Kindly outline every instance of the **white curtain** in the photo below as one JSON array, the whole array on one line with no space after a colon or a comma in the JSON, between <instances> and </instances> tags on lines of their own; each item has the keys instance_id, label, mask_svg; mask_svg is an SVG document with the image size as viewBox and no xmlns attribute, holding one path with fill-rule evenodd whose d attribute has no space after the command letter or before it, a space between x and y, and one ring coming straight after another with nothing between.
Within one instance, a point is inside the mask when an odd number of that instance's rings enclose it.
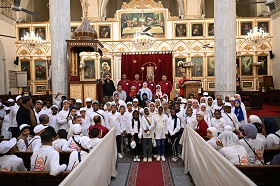
<instances>
[{"instance_id":1,"label":"white curtain","mask_svg":"<svg viewBox=\"0 0 280 186\"><path fill-rule=\"evenodd\" d=\"M111 177L116 177L116 166L117 152L116 145L115 128L112 128L106 136L102 140L89 154L70 174L66 177L60 185L61 186L106 186L110 185Z\"/></svg>"},{"instance_id":2,"label":"white curtain","mask_svg":"<svg viewBox=\"0 0 280 186\"><path fill-rule=\"evenodd\" d=\"M196 186L213 185L218 185L227 186L237 185L241 186L246 185L256 185L250 179L241 172L232 164L224 157L212 147L200 136L191 128L188 126L186 126L182 137L180 142L183 146L182 157L184 161L185 165L184 172L185 174L190 173L193 179Z\"/></svg>"}]
</instances>

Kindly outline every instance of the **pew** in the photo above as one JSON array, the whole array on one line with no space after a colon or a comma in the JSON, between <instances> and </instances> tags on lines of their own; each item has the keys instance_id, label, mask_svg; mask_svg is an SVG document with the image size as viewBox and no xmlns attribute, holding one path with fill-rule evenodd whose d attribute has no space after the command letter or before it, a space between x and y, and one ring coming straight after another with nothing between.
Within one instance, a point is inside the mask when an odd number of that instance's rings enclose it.
<instances>
[{"instance_id":1,"label":"pew","mask_svg":"<svg viewBox=\"0 0 280 186\"><path fill-rule=\"evenodd\" d=\"M52 176L51 177L50 172L1 172L0 175L0 185L6 186L19 186L17 185L24 186L56 186L60 184L67 176L70 173L65 171L60 174L56 176Z\"/></svg>"},{"instance_id":2,"label":"pew","mask_svg":"<svg viewBox=\"0 0 280 186\"><path fill-rule=\"evenodd\" d=\"M279 186L279 185L280 165L267 165L249 166L244 166L238 165L237 168L250 179L257 185L260 186Z\"/></svg>"},{"instance_id":3,"label":"pew","mask_svg":"<svg viewBox=\"0 0 280 186\"><path fill-rule=\"evenodd\" d=\"M271 161L275 155L279 154L280 153L280 149L278 148L279 149L267 148L264 150L264 155L263 155L265 162L266 163Z\"/></svg>"},{"instance_id":4,"label":"pew","mask_svg":"<svg viewBox=\"0 0 280 186\"><path fill-rule=\"evenodd\" d=\"M19 151L15 153L15 155L23 159L24 164L27 170L30 170L30 157L32 156L32 152L19 152ZM68 165L69 160L70 152L59 152L60 156L60 164L64 164Z\"/></svg>"}]
</instances>

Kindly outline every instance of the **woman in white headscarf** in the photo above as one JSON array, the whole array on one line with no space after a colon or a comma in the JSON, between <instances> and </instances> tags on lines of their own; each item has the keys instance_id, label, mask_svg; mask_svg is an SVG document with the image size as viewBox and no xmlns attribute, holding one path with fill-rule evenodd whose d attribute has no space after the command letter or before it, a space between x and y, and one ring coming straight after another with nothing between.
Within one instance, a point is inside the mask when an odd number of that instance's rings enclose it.
<instances>
[{"instance_id":1,"label":"woman in white headscarf","mask_svg":"<svg viewBox=\"0 0 280 186\"><path fill-rule=\"evenodd\" d=\"M207 130L207 137L210 139L206 142L208 143L216 150L218 150L218 146L217 146L216 142L218 139L218 130L214 127L209 127Z\"/></svg>"},{"instance_id":2,"label":"woman in white headscarf","mask_svg":"<svg viewBox=\"0 0 280 186\"><path fill-rule=\"evenodd\" d=\"M237 136L233 132L227 131L223 131L218 137L219 140L216 142L218 146L222 146L221 150L219 152L228 160L233 164L236 165L248 165L248 156L246 150L243 146L239 145L239 140Z\"/></svg>"}]
</instances>

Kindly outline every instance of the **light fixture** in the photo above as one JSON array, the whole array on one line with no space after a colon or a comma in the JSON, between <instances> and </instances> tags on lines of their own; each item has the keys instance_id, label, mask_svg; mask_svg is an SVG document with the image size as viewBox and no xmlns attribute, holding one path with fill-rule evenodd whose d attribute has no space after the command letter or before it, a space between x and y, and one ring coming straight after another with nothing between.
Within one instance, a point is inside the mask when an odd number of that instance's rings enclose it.
<instances>
[{"instance_id":1,"label":"light fixture","mask_svg":"<svg viewBox=\"0 0 280 186\"><path fill-rule=\"evenodd\" d=\"M27 48L31 50L31 49L41 46L41 45L43 42L42 38L37 34L36 35L34 31L30 31L30 35L28 32L21 38L22 44L23 45Z\"/></svg>"},{"instance_id":2,"label":"light fixture","mask_svg":"<svg viewBox=\"0 0 280 186\"><path fill-rule=\"evenodd\" d=\"M142 18L141 16L142 27L137 30L132 39L132 43L133 49L134 47L136 51L149 51L152 47L153 49L154 41L155 43L155 39L153 36L150 32L151 27L149 27L145 29L145 25L144 25L145 20L143 11L144 5L144 1L142 0Z\"/></svg>"},{"instance_id":3,"label":"light fixture","mask_svg":"<svg viewBox=\"0 0 280 186\"><path fill-rule=\"evenodd\" d=\"M267 31L266 33L262 28L259 29L258 27L254 27L254 31L250 30L250 32L249 32L247 37L245 37L245 41L250 45L257 45L261 44L267 39L268 35Z\"/></svg>"}]
</instances>

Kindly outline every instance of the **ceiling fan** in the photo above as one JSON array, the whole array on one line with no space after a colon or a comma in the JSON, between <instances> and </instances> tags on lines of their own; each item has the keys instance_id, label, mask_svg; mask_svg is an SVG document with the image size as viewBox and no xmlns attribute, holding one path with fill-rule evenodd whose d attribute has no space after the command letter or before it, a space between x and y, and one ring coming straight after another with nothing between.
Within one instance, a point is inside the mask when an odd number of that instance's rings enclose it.
<instances>
[{"instance_id":1,"label":"ceiling fan","mask_svg":"<svg viewBox=\"0 0 280 186\"><path fill-rule=\"evenodd\" d=\"M270 10L275 10L276 8L276 3L275 5L276 0L267 0L265 1L248 2L236 2L240 5L245 4L256 4L263 3L267 6L268 6Z\"/></svg>"},{"instance_id":2,"label":"ceiling fan","mask_svg":"<svg viewBox=\"0 0 280 186\"><path fill-rule=\"evenodd\" d=\"M38 14L30 11L21 7L20 6L21 0L14 0L13 6L12 4L11 7L0 7L1 8L9 8L14 11L20 11L24 12L33 16L39 17L40 19L41 15Z\"/></svg>"}]
</instances>

